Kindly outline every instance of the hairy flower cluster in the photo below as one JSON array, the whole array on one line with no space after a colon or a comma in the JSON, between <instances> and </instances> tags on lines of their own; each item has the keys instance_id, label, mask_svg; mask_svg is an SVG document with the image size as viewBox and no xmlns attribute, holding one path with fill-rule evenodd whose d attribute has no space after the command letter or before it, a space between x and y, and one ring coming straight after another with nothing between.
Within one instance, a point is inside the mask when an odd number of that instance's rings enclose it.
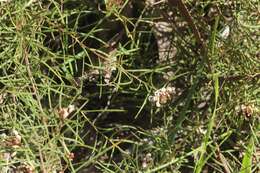
<instances>
[{"instance_id":1,"label":"hairy flower cluster","mask_svg":"<svg viewBox=\"0 0 260 173\"><path fill-rule=\"evenodd\" d=\"M155 103L156 107L162 107L162 105L164 105L172 101L173 97L176 93L176 91L174 87L164 87L160 89L155 91L153 96L149 96L149 101L153 103Z\"/></svg>"}]
</instances>

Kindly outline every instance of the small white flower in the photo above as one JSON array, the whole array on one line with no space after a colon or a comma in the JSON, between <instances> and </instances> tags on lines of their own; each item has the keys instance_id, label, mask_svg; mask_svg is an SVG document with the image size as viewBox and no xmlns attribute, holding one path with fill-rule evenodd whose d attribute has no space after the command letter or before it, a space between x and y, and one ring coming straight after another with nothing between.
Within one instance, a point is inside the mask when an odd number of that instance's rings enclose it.
<instances>
[{"instance_id":1,"label":"small white flower","mask_svg":"<svg viewBox=\"0 0 260 173\"><path fill-rule=\"evenodd\" d=\"M146 169L144 168L146 168L153 163L152 153L151 155L151 153L147 153L142 160L142 168Z\"/></svg>"},{"instance_id":2,"label":"small white flower","mask_svg":"<svg viewBox=\"0 0 260 173\"><path fill-rule=\"evenodd\" d=\"M142 164L142 168L145 168L143 169L147 168L148 165L146 161L143 161Z\"/></svg>"},{"instance_id":3,"label":"small white flower","mask_svg":"<svg viewBox=\"0 0 260 173\"><path fill-rule=\"evenodd\" d=\"M4 101L7 95L6 93L2 93L4 94L0 94L0 103L1 105Z\"/></svg>"},{"instance_id":4,"label":"small white flower","mask_svg":"<svg viewBox=\"0 0 260 173\"><path fill-rule=\"evenodd\" d=\"M203 129L203 127L199 127L198 130L199 133L205 135L207 131L208 130Z\"/></svg>"},{"instance_id":5,"label":"small white flower","mask_svg":"<svg viewBox=\"0 0 260 173\"><path fill-rule=\"evenodd\" d=\"M166 88L161 88L161 92L160 90L158 93L162 92L165 93L166 92Z\"/></svg>"},{"instance_id":6,"label":"small white flower","mask_svg":"<svg viewBox=\"0 0 260 173\"><path fill-rule=\"evenodd\" d=\"M230 27L228 25L226 26L225 27L222 32L221 32L219 36L223 39L227 39L230 33Z\"/></svg>"},{"instance_id":7,"label":"small white flower","mask_svg":"<svg viewBox=\"0 0 260 173\"><path fill-rule=\"evenodd\" d=\"M14 130L12 132L17 140L21 142L21 138L23 138L19 135L18 131Z\"/></svg>"},{"instance_id":8,"label":"small white flower","mask_svg":"<svg viewBox=\"0 0 260 173\"><path fill-rule=\"evenodd\" d=\"M69 105L68 108L68 112L71 113L74 111L75 111L75 105Z\"/></svg>"},{"instance_id":9,"label":"small white flower","mask_svg":"<svg viewBox=\"0 0 260 173\"><path fill-rule=\"evenodd\" d=\"M151 153L147 153L146 156L147 160L151 160L152 158L152 154Z\"/></svg>"}]
</instances>

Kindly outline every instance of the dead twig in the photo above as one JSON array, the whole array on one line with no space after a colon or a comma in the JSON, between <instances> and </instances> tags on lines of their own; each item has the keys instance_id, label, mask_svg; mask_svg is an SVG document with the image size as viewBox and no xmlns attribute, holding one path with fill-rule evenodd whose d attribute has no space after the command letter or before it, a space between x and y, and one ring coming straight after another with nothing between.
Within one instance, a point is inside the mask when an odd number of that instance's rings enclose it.
<instances>
[{"instance_id":1,"label":"dead twig","mask_svg":"<svg viewBox=\"0 0 260 173\"><path fill-rule=\"evenodd\" d=\"M207 67L210 72L212 71L210 63L208 57L208 51L206 46L196 25L194 22L194 20L191 15L186 6L183 2L182 0L168 0L169 4L177 7L181 14L185 19L190 27L195 37L196 41L199 45L200 51L201 49L201 54L206 63L208 67Z\"/></svg>"},{"instance_id":2,"label":"dead twig","mask_svg":"<svg viewBox=\"0 0 260 173\"><path fill-rule=\"evenodd\" d=\"M228 162L224 156L221 152L219 146L217 146L217 153L216 151L217 155L217 158L220 162L222 165L224 169L225 173L231 173L230 166L228 163Z\"/></svg>"},{"instance_id":3,"label":"dead twig","mask_svg":"<svg viewBox=\"0 0 260 173\"><path fill-rule=\"evenodd\" d=\"M181 14L185 19L188 23L192 30L192 32L193 32L197 42L202 46L203 49L204 47L204 43L200 33L198 30L197 26L195 24L193 19L184 3L183 4L182 0L169 0L170 5L177 6L177 7L179 10Z\"/></svg>"},{"instance_id":4,"label":"dead twig","mask_svg":"<svg viewBox=\"0 0 260 173\"><path fill-rule=\"evenodd\" d=\"M28 49L24 44L23 46L23 51L24 49L23 55L26 67L26 68L30 82L31 82L33 95L35 95L37 103L38 103L39 109L43 117L42 116L42 121L45 126L46 127L47 127L45 115L41 102L41 101L38 91L35 80L34 79L31 71L30 64L28 57Z\"/></svg>"}]
</instances>

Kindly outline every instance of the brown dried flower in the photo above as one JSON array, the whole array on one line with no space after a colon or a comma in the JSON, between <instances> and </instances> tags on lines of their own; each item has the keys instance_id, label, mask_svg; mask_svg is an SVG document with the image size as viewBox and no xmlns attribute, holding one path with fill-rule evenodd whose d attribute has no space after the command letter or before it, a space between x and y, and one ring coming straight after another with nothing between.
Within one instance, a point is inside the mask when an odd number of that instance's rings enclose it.
<instances>
[{"instance_id":1,"label":"brown dried flower","mask_svg":"<svg viewBox=\"0 0 260 173\"><path fill-rule=\"evenodd\" d=\"M15 171L15 172L20 173L20 172L23 173L34 173L35 171L33 170L35 170L31 165L25 164L21 164L23 165L18 166Z\"/></svg>"},{"instance_id":2,"label":"brown dried flower","mask_svg":"<svg viewBox=\"0 0 260 173\"><path fill-rule=\"evenodd\" d=\"M64 120L65 119L74 111L75 111L75 106L74 105L70 105L66 108L61 108L58 112L58 116L59 114L60 119Z\"/></svg>"},{"instance_id":3,"label":"brown dried flower","mask_svg":"<svg viewBox=\"0 0 260 173\"><path fill-rule=\"evenodd\" d=\"M8 137L5 141L5 144L8 146L15 148L17 148L21 146L21 139L22 139L18 132L15 130L12 131L13 135L13 136Z\"/></svg>"},{"instance_id":4,"label":"brown dried flower","mask_svg":"<svg viewBox=\"0 0 260 173\"><path fill-rule=\"evenodd\" d=\"M67 153L69 154L67 155L68 159L72 161L75 157L75 154L73 152L69 152L71 153Z\"/></svg>"},{"instance_id":5,"label":"brown dried flower","mask_svg":"<svg viewBox=\"0 0 260 173\"><path fill-rule=\"evenodd\" d=\"M155 91L154 95L149 97L149 101L153 103L155 103L156 107L161 107L161 106L166 104L170 102L173 98L173 95L176 94L175 88L173 87L164 87L160 89L156 91Z\"/></svg>"},{"instance_id":6,"label":"brown dried flower","mask_svg":"<svg viewBox=\"0 0 260 173\"><path fill-rule=\"evenodd\" d=\"M253 115L254 111L254 105L241 105L241 111L243 114L244 115L247 117L251 117Z\"/></svg>"}]
</instances>

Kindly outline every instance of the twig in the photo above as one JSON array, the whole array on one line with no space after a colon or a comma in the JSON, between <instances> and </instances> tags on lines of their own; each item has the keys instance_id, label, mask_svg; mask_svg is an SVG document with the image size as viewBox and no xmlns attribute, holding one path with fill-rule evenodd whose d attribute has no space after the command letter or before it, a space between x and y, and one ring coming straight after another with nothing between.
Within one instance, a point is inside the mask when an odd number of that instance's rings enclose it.
<instances>
[{"instance_id":1,"label":"twig","mask_svg":"<svg viewBox=\"0 0 260 173\"><path fill-rule=\"evenodd\" d=\"M182 0L168 0L171 5L177 6L181 14L185 19L190 27L191 28L196 40L199 45L199 47L201 50L201 54L203 58L207 65L208 71L210 72L212 71L210 62L209 61L208 55L208 51L206 46L202 38L201 39L201 35L195 23L194 24L194 20L188 10L186 6L183 2Z\"/></svg>"},{"instance_id":2,"label":"twig","mask_svg":"<svg viewBox=\"0 0 260 173\"><path fill-rule=\"evenodd\" d=\"M38 90L33 77L30 67L30 63L28 57L28 53L27 49L23 44L23 50L24 50L23 54L26 67L29 78L32 85L33 94L35 95L39 108L40 111L43 117L42 116L42 121L45 126L46 127L47 127L46 120L44 116L45 115L43 110L39 95ZM48 130L47 131L48 133Z\"/></svg>"},{"instance_id":3,"label":"twig","mask_svg":"<svg viewBox=\"0 0 260 173\"><path fill-rule=\"evenodd\" d=\"M40 164L41 170L43 173L47 173L47 171L46 171L43 157L40 147L39 149L38 147L39 151L38 149L39 153L39 155L41 166Z\"/></svg>"},{"instance_id":4,"label":"twig","mask_svg":"<svg viewBox=\"0 0 260 173\"><path fill-rule=\"evenodd\" d=\"M220 149L218 145L217 148L217 153L216 151L217 155L217 159L221 162L223 167L225 171L225 173L231 173L230 169L230 165L228 163L226 159L220 151Z\"/></svg>"},{"instance_id":5,"label":"twig","mask_svg":"<svg viewBox=\"0 0 260 173\"><path fill-rule=\"evenodd\" d=\"M197 27L194 22L193 19L185 5L182 1L183 0L169 0L170 5L177 6L177 7L179 10L182 16L183 16L190 26L194 34L197 41L202 47L204 50L204 43L201 37L200 32L199 32Z\"/></svg>"}]
</instances>

